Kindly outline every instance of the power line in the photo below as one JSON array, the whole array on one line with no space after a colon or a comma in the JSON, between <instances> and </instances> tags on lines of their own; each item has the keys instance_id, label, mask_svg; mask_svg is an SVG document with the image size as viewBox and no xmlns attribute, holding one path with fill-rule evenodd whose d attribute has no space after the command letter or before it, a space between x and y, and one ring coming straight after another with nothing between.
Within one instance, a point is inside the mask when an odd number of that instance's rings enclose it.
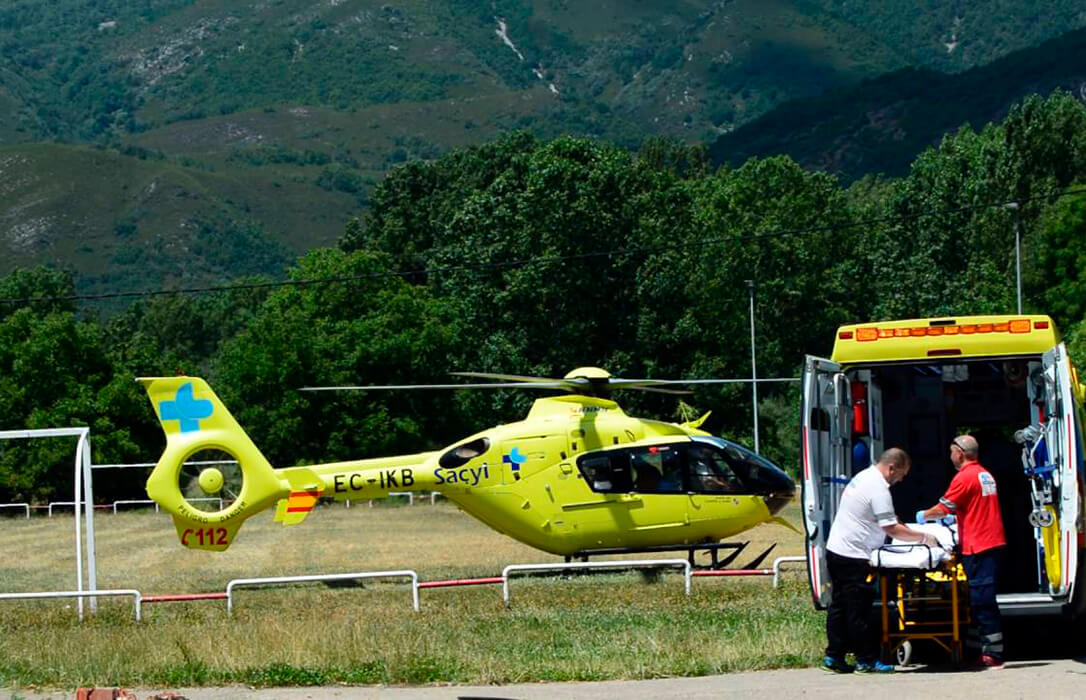
<instances>
[{"instance_id":1,"label":"power line","mask_svg":"<svg viewBox=\"0 0 1086 700\"><path fill-rule=\"evenodd\" d=\"M559 262L571 262L606 257L652 253L723 243L747 242L781 237L814 235L863 227L910 221L929 216L943 216L989 209L1001 209L1014 202L1021 204L1037 201L1052 200L1086 193L1086 186L1004 201L978 204L946 209L931 209L908 214L891 216L827 225L735 236L718 236L665 245L621 248L568 255L539 256L509 261L454 265L434 268L390 271L360 275L297 280L284 280L161 290L41 297L0 298L0 303L20 305L30 303L63 302L87 302L114 299L149 298L161 296L171 296L347 283L393 277L406 278L466 271L504 269Z\"/></svg>"}]
</instances>

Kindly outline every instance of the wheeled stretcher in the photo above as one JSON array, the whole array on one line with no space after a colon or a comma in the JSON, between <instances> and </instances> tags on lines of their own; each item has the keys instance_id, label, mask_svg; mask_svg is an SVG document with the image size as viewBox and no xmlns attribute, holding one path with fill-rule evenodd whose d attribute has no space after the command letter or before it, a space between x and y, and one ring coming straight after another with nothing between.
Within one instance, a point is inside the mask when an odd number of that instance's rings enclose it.
<instances>
[{"instance_id":1,"label":"wheeled stretcher","mask_svg":"<svg viewBox=\"0 0 1086 700\"><path fill-rule=\"evenodd\" d=\"M872 564L876 569L881 605L881 653L884 662L907 664L912 656L913 643L919 640L928 640L947 651L954 666L960 665L963 653L962 639L969 623L968 584L962 568L954 555L955 529L936 525L910 527L928 530L938 538L941 546L934 547L896 542L876 550L872 555Z\"/></svg>"}]
</instances>

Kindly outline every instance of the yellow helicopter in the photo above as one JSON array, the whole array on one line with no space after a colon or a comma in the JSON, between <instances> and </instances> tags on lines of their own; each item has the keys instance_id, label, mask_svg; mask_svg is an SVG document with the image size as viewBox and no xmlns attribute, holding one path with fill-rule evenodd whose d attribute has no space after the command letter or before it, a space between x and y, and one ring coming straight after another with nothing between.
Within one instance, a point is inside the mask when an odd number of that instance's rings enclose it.
<instances>
[{"instance_id":1,"label":"yellow helicopter","mask_svg":"<svg viewBox=\"0 0 1086 700\"><path fill-rule=\"evenodd\" d=\"M651 380L615 378L600 368L573 369L563 380L484 373L457 373L501 382L401 387L316 387L309 390L522 387L564 390L567 394L536 399L525 420L488 429L441 450L401 456L274 469L203 379L192 377L141 378L168 440L164 452L147 482L147 494L172 516L181 544L195 549L226 550L247 518L274 505L275 520L291 526L302 522L322 498L345 500L383 498L391 492L438 492L489 527L538 549L570 558L605 553L681 549L708 549L716 566L718 547L740 550L742 546L719 541L767 521L789 524L775 515L794 497L795 484L782 470L752 451L699 429L708 414L696 421L680 424L629 417L609 396L612 390L630 388L668 393L690 393L664 387L671 384L719 383L748 380ZM208 450L225 452L238 464L232 490L219 466L205 466L196 479L206 497L193 496L186 461Z\"/></svg>"}]
</instances>

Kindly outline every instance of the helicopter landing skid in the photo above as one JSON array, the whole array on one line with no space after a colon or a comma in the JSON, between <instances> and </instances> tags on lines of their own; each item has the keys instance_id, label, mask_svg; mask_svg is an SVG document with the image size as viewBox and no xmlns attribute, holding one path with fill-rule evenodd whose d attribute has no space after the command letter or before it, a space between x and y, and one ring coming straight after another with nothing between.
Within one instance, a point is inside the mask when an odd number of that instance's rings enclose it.
<instances>
[{"instance_id":1,"label":"helicopter landing skid","mask_svg":"<svg viewBox=\"0 0 1086 700\"><path fill-rule=\"evenodd\" d=\"M570 562L576 559L587 562L591 556L602 556L606 555L684 551L688 552L688 560L694 569L702 569L719 570L727 568L744 550L750 542L718 542L692 545L665 545L636 548L605 548L584 550L565 556L565 561ZM740 569L757 569L775 547L775 542L754 559ZM698 564L695 560L696 552L708 551L710 559L709 565ZM729 550L722 560L720 550Z\"/></svg>"}]
</instances>

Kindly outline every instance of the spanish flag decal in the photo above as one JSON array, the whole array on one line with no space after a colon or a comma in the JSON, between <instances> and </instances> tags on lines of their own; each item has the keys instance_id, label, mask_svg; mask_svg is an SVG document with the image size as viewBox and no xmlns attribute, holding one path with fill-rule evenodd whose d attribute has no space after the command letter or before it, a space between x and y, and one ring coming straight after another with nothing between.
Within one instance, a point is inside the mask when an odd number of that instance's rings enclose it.
<instances>
[{"instance_id":1,"label":"spanish flag decal","mask_svg":"<svg viewBox=\"0 0 1086 700\"><path fill-rule=\"evenodd\" d=\"M279 500L276 511L275 521L281 522L285 525L293 525L302 522L313 509L317 503L324 490L317 488L296 488L290 491L288 497Z\"/></svg>"},{"instance_id":2,"label":"spanish flag decal","mask_svg":"<svg viewBox=\"0 0 1086 700\"><path fill-rule=\"evenodd\" d=\"M289 495L286 512L290 513L309 512L315 505L319 497L321 492L317 490L309 491L292 491Z\"/></svg>"}]
</instances>

